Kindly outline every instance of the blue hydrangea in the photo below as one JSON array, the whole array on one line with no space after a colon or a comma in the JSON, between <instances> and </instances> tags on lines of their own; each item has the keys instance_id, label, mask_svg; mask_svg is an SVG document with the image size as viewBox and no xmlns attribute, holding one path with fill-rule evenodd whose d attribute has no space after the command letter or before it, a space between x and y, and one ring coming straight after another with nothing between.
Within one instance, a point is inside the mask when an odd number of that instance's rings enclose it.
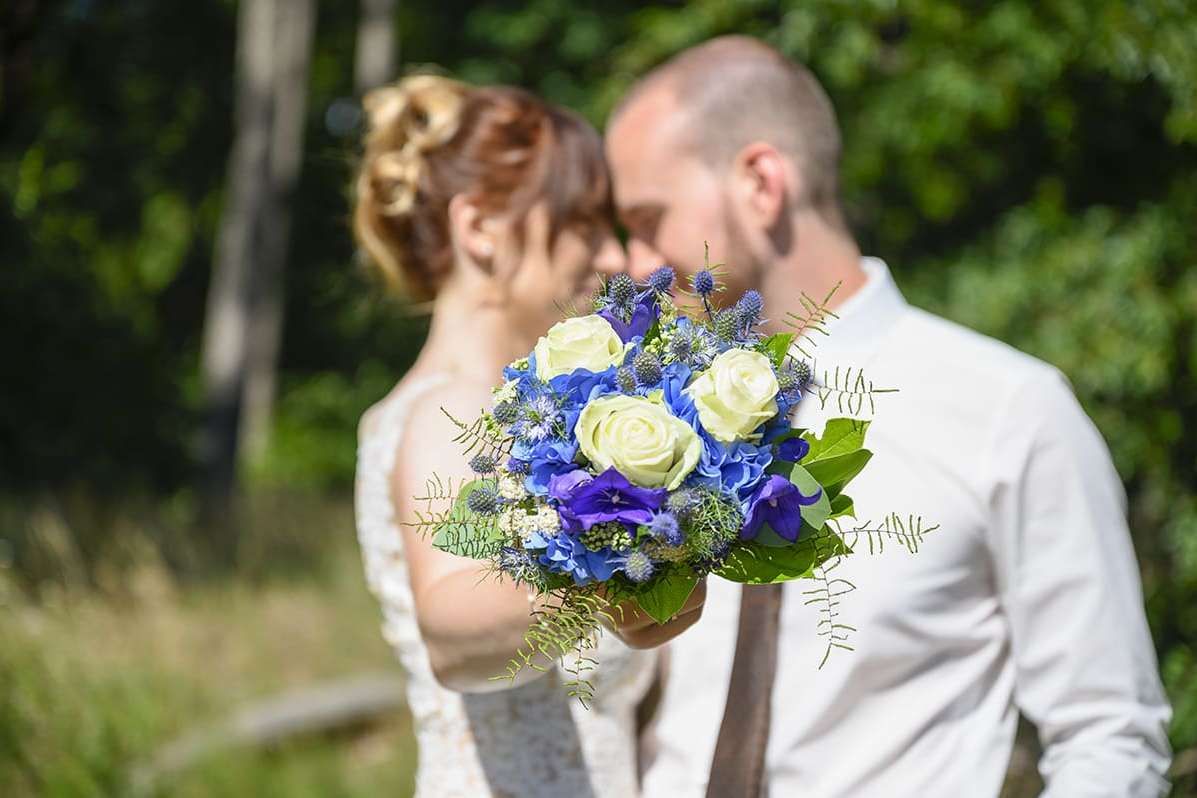
<instances>
[{"instance_id":1,"label":"blue hydrangea","mask_svg":"<svg viewBox=\"0 0 1197 798\"><path fill-rule=\"evenodd\" d=\"M524 483L526 489L532 494L542 496L547 495L551 478L556 475L567 473L576 469L575 459L578 452L578 446L575 440L548 440L534 444L518 441L513 445L512 456L527 463L528 468Z\"/></svg>"},{"instance_id":2,"label":"blue hydrangea","mask_svg":"<svg viewBox=\"0 0 1197 798\"><path fill-rule=\"evenodd\" d=\"M698 464L688 480L691 484L705 485L742 501L746 500L761 481L766 468L773 462L772 448L766 444L760 446L741 441L725 444L714 439L702 431L700 435L704 445Z\"/></svg>"},{"instance_id":3,"label":"blue hydrangea","mask_svg":"<svg viewBox=\"0 0 1197 798\"><path fill-rule=\"evenodd\" d=\"M624 556L607 549L597 552L588 550L577 537L564 532L547 535L541 532L534 532L525 543L526 549L543 550L537 560L551 572L568 574L578 586L584 586L596 580L603 581L610 579L617 567L623 563Z\"/></svg>"}]
</instances>

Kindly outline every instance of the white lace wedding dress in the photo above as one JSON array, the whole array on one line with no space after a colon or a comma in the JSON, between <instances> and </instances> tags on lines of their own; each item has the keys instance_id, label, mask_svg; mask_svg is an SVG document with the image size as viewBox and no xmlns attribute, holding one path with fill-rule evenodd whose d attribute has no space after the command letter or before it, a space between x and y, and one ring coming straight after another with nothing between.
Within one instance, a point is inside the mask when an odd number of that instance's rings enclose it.
<instances>
[{"instance_id":1,"label":"white lace wedding dress","mask_svg":"<svg viewBox=\"0 0 1197 798\"><path fill-rule=\"evenodd\" d=\"M603 635L598 654L599 668L591 675L598 694L588 711L566 695L560 672L553 672L520 687L488 693L465 694L448 691L435 681L417 625L401 538L390 495L390 477L410 407L420 394L449 377L436 374L409 382L373 409L359 444L356 489L357 528L368 584L383 606L383 632L407 672L407 693L419 748L416 798L509 797L627 798L638 795L636 754L635 709L652 681L654 653L629 650L610 634Z\"/></svg>"}]
</instances>

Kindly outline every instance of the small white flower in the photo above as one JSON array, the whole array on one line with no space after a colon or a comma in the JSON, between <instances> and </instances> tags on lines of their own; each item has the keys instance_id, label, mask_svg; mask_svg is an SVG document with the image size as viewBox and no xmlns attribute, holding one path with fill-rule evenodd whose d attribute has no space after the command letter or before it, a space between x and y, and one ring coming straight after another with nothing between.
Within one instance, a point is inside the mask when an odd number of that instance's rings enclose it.
<instances>
[{"instance_id":1,"label":"small white flower","mask_svg":"<svg viewBox=\"0 0 1197 798\"><path fill-rule=\"evenodd\" d=\"M525 515L524 510L517 508L506 508L500 514L497 522L499 531L506 535L513 536L521 532L521 517Z\"/></svg>"},{"instance_id":2,"label":"small white flower","mask_svg":"<svg viewBox=\"0 0 1197 798\"><path fill-rule=\"evenodd\" d=\"M507 474L503 476L499 479L498 488L500 496L505 499L513 501L517 501L523 499L527 494L522 480L515 476Z\"/></svg>"},{"instance_id":3,"label":"small white flower","mask_svg":"<svg viewBox=\"0 0 1197 798\"><path fill-rule=\"evenodd\" d=\"M492 389L492 395L493 403L497 405L503 402L514 401L518 396L518 392L517 388L518 384L518 380L509 380L500 387Z\"/></svg>"},{"instance_id":4,"label":"small white flower","mask_svg":"<svg viewBox=\"0 0 1197 798\"><path fill-rule=\"evenodd\" d=\"M560 530L560 518L556 510L549 506L542 506L537 509L536 520L538 529L550 533Z\"/></svg>"}]
</instances>

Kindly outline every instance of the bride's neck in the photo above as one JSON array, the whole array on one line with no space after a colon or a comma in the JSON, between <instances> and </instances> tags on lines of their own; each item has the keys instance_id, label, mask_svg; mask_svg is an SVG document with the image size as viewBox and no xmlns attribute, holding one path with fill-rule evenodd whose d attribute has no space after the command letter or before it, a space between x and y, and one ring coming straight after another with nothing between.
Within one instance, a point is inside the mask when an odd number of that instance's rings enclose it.
<instances>
[{"instance_id":1,"label":"bride's neck","mask_svg":"<svg viewBox=\"0 0 1197 798\"><path fill-rule=\"evenodd\" d=\"M503 367L513 360L527 354L535 343L513 325L502 307L464 285L449 286L438 296L434 305L429 333L419 359L432 370L452 372L489 381L498 380Z\"/></svg>"}]
</instances>

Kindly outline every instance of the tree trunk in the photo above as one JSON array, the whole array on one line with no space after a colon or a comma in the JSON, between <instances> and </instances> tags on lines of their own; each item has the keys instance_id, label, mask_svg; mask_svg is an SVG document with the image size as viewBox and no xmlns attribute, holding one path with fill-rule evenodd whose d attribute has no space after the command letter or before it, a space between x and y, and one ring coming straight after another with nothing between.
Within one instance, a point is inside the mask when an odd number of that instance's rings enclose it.
<instances>
[{"instance_id":1,"label":"tree trunk","mask_svg":"<svg viewBox=\"0 0 1197 798\"><path fill-rule=\"evenodd\" d=\"M201 357L205 410L201 455L205 472L205 509L219 518L225 515L236 483L239 418L247 368L250 318L252 313L253 267L259 252L260 222L267 206L270 178L273 56L276 21L276 0L242 0L239 7L236 64L235 135L230 157L224 206L216 243L212 276L208 296Z\"/></svg>"},{"instance_id":2,"label":"tree trunk","mask_svg":"<svg viewBox=\"0 0 1197 798\"><path fill-rule=\"evenodd\" d=\"M268 447L276 389L278 356L282 336L284 312L284 277L291 223L291 206L302 162L308 81L315 17L315 0L273 0L276 4L272 86L273 113L269 160L269 191L261 219L260 251L254 265L252 292L252 313L248 330L247 366L241 418L241 459L250 462L259 459Z\"/></svg>"},{"instance_id":3,"label":"tree trunk","mask_svg":"<svg viewBox=\"0 0 1197 798\"><path fill-rule=\"evenodd\" d=\"M355 87L358 95L394 79L398 60L398 39L395 28L395 15L397 8L397 0L361 0L355 57Z\"/></svg>"}]
</instances>

